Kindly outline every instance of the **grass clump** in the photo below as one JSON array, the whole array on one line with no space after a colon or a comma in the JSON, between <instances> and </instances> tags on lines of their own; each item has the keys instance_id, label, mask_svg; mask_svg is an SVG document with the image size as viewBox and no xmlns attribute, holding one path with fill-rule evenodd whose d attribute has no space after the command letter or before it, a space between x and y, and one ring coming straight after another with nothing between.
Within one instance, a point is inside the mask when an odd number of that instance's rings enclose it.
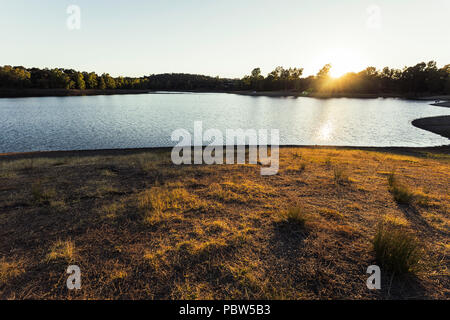
<instances>
[{"instance_id":1,"label":"grass clump","mask_svg":"<svg viewBox=\"0 0 450 320\"><path fill-rule=\"evenodd\" d=\"M387 223L383 223L378 226L377 232L373 240L373 246L377 261L385 268L396 274L402 274L415 271L421 258L422 254L421 246L416 237L406 230L395 225Z\"/></svg>"},{"instance_id":2,"label":"grass clump","mask_svg":"<svg viewBox=\"0 0 450 320\"><path fill-rule=\"evenodd\" d=\"M306 214L302 208L297 206L295 207L291 207L287 209L284 213L284 217L286 221L292 224L294 224L302 228L306 226L305 225L307 220Z\"/></svg>"},{"instance_id":3,"label":"grass clump","mask_svg":"<svg viewBox=\"0 0 450 320\"><path fill-rule=\"evenodd\" d=\"M388 214L384 216L383 220L384 222L392 225L396 225L402 227L407 227L409 226L409 222L403 217L397 216L390 214Z\"/></svg>"},{"instance_id":4,"label":"grass clump","mask_svg":"<svg viewBox=\"0 0 450 320\"><path fill-rule=\"evenodd\" d=\"M138 197L138 206L144 213L144 218L147 223L153 224L161 221L168 217L182 213L191 210L198 210L206 207L206 203L194 195L189 193L186 189L182 188L169 189L166 187L154 187L141 193Z\"/></svg>"},{"instance_id":5,"label":"grass clump","mask_svg":"<svg viewBox=\"0 0 450 320\"><path fill-rule=\"evenodd\" d=\"M115 202L110 204L102 206L100 209L100 213L103 214L104 217L108 219L112 219L117 218L120 213L124 211L125 207L126 206L122 203L117 203Z\"/></svg>"},{"instance_id":6,"label":"grass clump","mask_svg":"<svg viewBox=\"0 0 450 320\"><path fill-rule=\"evenodd\" d=\"M306 170L306 164L304 161L300 161L302 162L292 164L288 166L285 170L286 172L301 173Z\"/></svg>"},{"instance_id":7,"label":"grass clump","mask_svg":"<svg viewBox=\"0 0 450 320\"><path fill-rule=\"evenodd\" d=\"M3 258L1 259L0 260L0 285L7 283L9 280L18 276L22 273L24 272L19 263L15 262L8 261Z\"/></svg>"},{"instance_id":8,"label":"grass clump","mask_svg":"<svg viewBox=\"0 0 450 320\"><path fill-rule=\"evenodd\" d=\"M66 261L67 262L71 262L74 260L75 254L75 245L73 241L67 240L65 241L59 240L53 244L48 255L47 254L47 259L48 261L52 261L62 259Z\"/></svg>"},{"instance_id":9,"label":"grass clump","mask_svg":"<svg viewBox=\"0 0 450 320\"><path fill-rule=\"evenodd\" d=\"M226 181L221 183L213 183L209 186L208 191L208 195L219 201L227 203L247 203L253 201L259 201L263 198L269 197L273 191L270 187L248 180L245 180L238 183L230 181Z\"/></svg>"},{"instance_id":10,"label":"grass clump","mask_svg":"<svg viewBox=\"0 0 450 320\"><path fill-rule=\"evenodd\" d=\"M42 186L41 182L39 181L32 185L31 190L32 197L34 202L39 205L46 205L50 204L50 199L54 196L54 192L53 191L45 190Z\"/></svg>"},{"instance_id":11,"label":"grass clump","mask_svg":"<svg viewBox=\"0 0 450 320\"><path fill-rule=\"evenodd\" d=\"M414 199L414 193L408 189L408 187L400 182L397 178L394 173L391 173L388 177L389 190L392 195L393 195L394 199L397 203L404 204L408 204L408 205L412 203Z\"/></svg>"},{"instance_id":12,"label":"grass clump","mask_svg":"<svg viewBox=\"0 0 450 320\"><path fill-rule=\"evenodd\" d=\"M340 212L332 209L324 208L320 208L318 211L320 214L326 217L331 219L340 220L344 219L344 215Z\"/></svg>"},{"instance_id":13,"label":"grass clump","mask_svg":"<svg viewBox=\"0 0 450 320\"><path fill-rule=\"evenodd\" d=\"M336 185L337 184L342 185L347 183L351 180L349 180L349 176L347 172L344 168L340 167L334 167L333 171L334 175L334 180Z\"/></svg>"},{"instance_id":14,"label":"grass clump","mask_svg":"<svg viewBox=\"0 0 450 320\"><path fill-rule=\"evenodd\" d=\"M389 190L393 197L396 202L400 204L410 205L414 203L420 206L429 206L429 199L425 194L421 193L417 193L411 190L404 184L400 182L394 173L390 173L388 177Z\"/></svg>"}]
</instances>

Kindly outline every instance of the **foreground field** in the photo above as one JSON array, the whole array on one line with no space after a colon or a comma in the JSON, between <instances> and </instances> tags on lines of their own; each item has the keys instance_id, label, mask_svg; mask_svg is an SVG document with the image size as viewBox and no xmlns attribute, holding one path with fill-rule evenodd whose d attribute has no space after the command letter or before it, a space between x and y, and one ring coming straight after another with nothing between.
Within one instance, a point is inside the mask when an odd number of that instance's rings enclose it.
<instances>
[{"instance_id":1,"label":"foreground field","mask_svg":"<svg viewBox=\"0 0 450 320\"><path fill-rule=\"evenodd\" d=\"M346 299L448 299L450 295L450 198L449 194L450 168L449 149L379 149L281 148L279 173L275 176L261 176L259 165L174 166L170 160L170 150L140 150L101 152L59 153L0 156L0 299ZM394 272L387 262L401 260L397 255L382 261L373 241L381 225L409 235L407 246L414 242L417 262L408 255L407 273ZM366 268L374 263L382 266L382 290L368 290ZM67 265L77 265L81 268L82 290L69 291L66 287ZM393 237L387 237L386 243L395 247Z\"/></svg>"}]
</instances>

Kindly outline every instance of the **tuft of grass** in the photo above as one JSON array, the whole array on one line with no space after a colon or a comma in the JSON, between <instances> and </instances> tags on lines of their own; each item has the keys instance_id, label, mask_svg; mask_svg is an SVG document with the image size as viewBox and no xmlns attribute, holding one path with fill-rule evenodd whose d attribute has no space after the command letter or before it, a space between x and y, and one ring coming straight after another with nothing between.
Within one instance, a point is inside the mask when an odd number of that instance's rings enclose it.
<instances>
[{"instance_id":1,"label":"tuft of grass","mask_svg":"<svg viewBox=\"0 0 450 320\"><path fill-rule=\"evenodd\" d=\"M306 167L306 163L303 161L299 162L301 163L295 163L288 166L285 170L287 172L301 173L301 172L305 171Z\"/></svg>"},{"instance_id":2,"label":"tuft of grass","mask_svg":"<svg viewBox=\"0 0 450 320\"><path fill-rule=\"evenodd\" d=\"M349 176L347 172L344 168L340 167L334 167L333 171L335 184L343 185L349 182Z\"/></svg>"},{"instance_id":3,"label":"tuft of grass","mask_svg":"<svg viewBox=\"0 0 450 320\"><path fill-rule=\"evenodd\" d=\"M58 240L52 246L48 255L47 256L47 260L50 261L59 260L61 259L67 261L65 262L70 262L74 261L75 255L75 245L73 241L67 240L66 241Z\"/></svg>"},{"instance_id":4,"label":"tuft of grass","mask_svg":"<svg viewBox=\"0 0 450 320\"><path fill-rule=\"evenodd\" d=\"M101 198L107 195L116 195L121 194L120 190L119 189L108 184L108 183L104 181L101 181L97 182L97 187L94 194L90 194L95 197Z\"/></svg>"},{"instance_id":5,"label":"tuft of grass","mask_svg":"<svg viewBox=\"0 0 450 320\"><path fill-rule=\"evenodd\" d=\"M50 200L49 203L50 207L56 210L57 211L62 211L67 210L68 207L65 201L63 200Z\"/></svg>"},{"instance_id":6,"label":"tuft of grass","mask_svg":"<svg viewBox=\"0 0 450 320\"><path fill-rule=\"evenodd\" d=\"M269 197L273 191L272 187L266 186L246 179L238 183L230 181L226 181L221 183L213 183L209 185L208 191L208 195L222 202L231 203L235 202L240 203L246 203L252 201L259 201L263 198Z\"/></svg>"},{"instance_id":7,"label":"tuft of grass","mask_svg":"<svg viewBox=\"0 0 450 320\"><path fill-rule=\"evenodd\" d=\"M306 214L303 209L297 206L295 207L291 207L287 209L284 213L284 217L289 223L294 224L302 228L304 227L307 220Z\"/></svg>"},{"instance_id":8,"label":"tuft of grass","mask_svg":"<svg viewBox=\"0 0 450 320\"><path fill-rule=\"evenodd\" d=\"M33 199L34 202L39 205L46 205L50 204L50 200L54 195L54 191L46 190L42 187L42 185L40 181L38 181L33 184L31 188L31 192Z\"/></svg>"},{"instance_id":9,"label":"tuft of grass","mask_svg":"<svg viewBox=\"0 0 450 320\"><path fill-rule=\"evenodd\" d=\"M126 278L127 278L128 274L125 270L115 270L111 272L110 276L110 280L114 281L115 280L122 280Z\"/></svg>"},{"instance_id":10,"label":"tuft of grass","mask_svg":"<svg viewBox=\"0 0 450 320\"><path fill-rule=\"evenodd\" d=\"M153 224L162 221L163 219L175 214L191 210L198 210L206 207L206 203L194 195L189 193L185 188L176 188L171 190L166 187L154 187L141 193L138 197L138 208L144 212L144 218L147 223Z\"/></svg>"},{"instance_id":11,"label":"tuft of grass","mask_svg":"<svg viewBox=\"0 0 450 320\"><path fill-rule=\"evenodd\" d=\"M344 215L340 212L332 209L325 208L321 208L318 210L320 214L328 218L333 219L340 220L344 219Z\"/></svg>"},{"instance_id":12,"label":"tuft of grass","mask_svg":"<svg viewBox=\"0 0 450 320\"><path fill-rule=\"evenodd\" d=\"M389 190L393 196L395 201L398 203L403 204L411 204L414 198L414 195L404 184L400 183L394 173L390 173L388 177Z\"/></svg>"},{"instance_id":13,"label":"tuft of grass","mask_svg":"<svg viewBox=\"0 0 450 320\"><path fill-rule=\"evenodd\" d=\"M102 206L100 209L100 213L104 215L104 217L108 219L112 219L117 218L118 214L119 214L125 209L125 205L122 203L117 203L115 202L110 204Z\"/></svg>"},{"instance_id":14,"label":"tuft of grass","mask_svg":"<svg viewBox=\"0 0 450 320\"><path fill-rule=\"evenodd\" d=\"M416 271L420 260L423 254L420 243L414 235L404 229L392 224L387 223L383 223L378 226L377 232L373 240L373 248L375 252L377 262L379 263L385 268L396 274L402 274Z\"/></svg>"},{"instance_id":15,"label":"tuft of grass","mask_svg":"<svg viewBox=\"0 0 450 320\"><path fill-rule=\"evenodd\" d=\"M107 169L105 169L101 171L100 174L105 177L112 177L116 176L116 173L111 170Z\"/></svg>"},{"instance_id":16,"label":"tuft of grass","mask_svg":"<svg viewBox=\"0 0 450 320\"><path fill-rule=\"evenodd\" d=\"M293 158L296 159L302 159L303 156L301 152L297 151L293 153Z\"/></svg>"},{"instance_id":17,"label":"tuft of grass","mask_svg":"<svg viewBox=\"0 0 450 320\"><path fill-rule=\"evenodd\" d=\"M404 184L399 181L396 175L393 172L388 175L389 192L392 194L395 201L400 204L410 205L414 203L420 206L429 206L429 199L425 194L421 193L416 193L412 190L411 190Z\"/></svg>"},{"instance_id":18,"label":"tuft of grass","mask_svg":"<svg viewBox=\"0 0 450 320\"><path fill-rule=\"evenodd\" d=\"M214 182L209 186L208 191L208 195L219 201L229 203L237 202L238 203L246 203L246 202L251 200L252 196L250 195L248 196L244 194L240 194L236 192L234 192L232 188L228 188L226 185L222 185Z\"/></svg>"},{"instance_id":19,"label":"tuft of grass","mask_svg":"<svg viewBox=\"0 0 450 320\"><path fill-rule=\"evenodd\" d=\"M215 221L208 223L205 224L208 233L217 234L218 234L226 230L228 230L228 226L226 222L222 220L215 220Z\"/></svg>"},{"instance_id":20,"label":"tuft of grass","mask_svg":"<svg viewBox=\"0 0 450 320\"><path fill-rule=\"evenodd\" d=\"M399 216L397 216L390 214L386 214L383 218L383 222L389 224L398 226L402 227L406 227L409 226L409 222L404 218Z\"/></svg>"},{"instance_id":21,"label":"tuft of grass","mask_svg":"<svg viewBox=\"0 0 450 320\"><path fill-rule=\"evenodd\" d=\"M0 285L5 284L11 279L16 277L23 273L24 271L18 262L14 262L8 261L4 258L0 259Z\"/></svg>"}]
</instances>

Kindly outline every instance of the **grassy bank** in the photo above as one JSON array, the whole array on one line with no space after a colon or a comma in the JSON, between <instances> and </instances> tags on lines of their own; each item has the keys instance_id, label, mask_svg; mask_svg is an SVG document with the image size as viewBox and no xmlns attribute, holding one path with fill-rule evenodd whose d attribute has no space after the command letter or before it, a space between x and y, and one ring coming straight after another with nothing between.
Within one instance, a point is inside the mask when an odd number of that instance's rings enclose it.
<instances>
[{"instance_id":1,"label":"grassy bank","mask_svg":"<svg viewBox=\"0 0 450 320\"><path fill-rule=\"evenodd\" d=\"M450 292L449 268L450 264L450 199L449 195L450 165L449 148L427 149L357 149L291 147L280 149L280 172L276 176L262 177L258 165L173 166L168 149L69 152L0 156L0 299L83 299L87 298L206 299L223 298L256 299L344 299L435 298L448 299ZM66 287L66 267L73 264L80 266L82 275L82 290L69 292ZM367 266L378 263L382 268L382 290L370 291L366 288Z\"/></svg>"}]
</instances>

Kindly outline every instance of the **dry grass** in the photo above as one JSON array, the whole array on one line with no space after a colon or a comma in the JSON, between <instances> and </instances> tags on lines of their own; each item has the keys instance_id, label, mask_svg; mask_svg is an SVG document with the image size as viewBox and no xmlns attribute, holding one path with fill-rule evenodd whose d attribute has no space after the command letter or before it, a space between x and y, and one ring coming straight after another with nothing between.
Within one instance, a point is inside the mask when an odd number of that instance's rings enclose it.
<instances>
[{"instance_id":1,"label":"dry grass","mask_svg":"<svg viewBox=\"0 0 450 320\"><path fill-rule=\"evenodd\" d=\"M292 207L286 210L283 214L283 216L286 220L286 221L299 227L302 228L304 227L307 220L307 215L304 210L304 209L297 206L298 207Z\"/></svg>"},{"instance_id":2,"label":"dry grass","mask_svg":"<svg viewBox=\"0 0 450 320\"><path fill-rule=\"evenodd\" d=\"M346 169L337 166L333 168L334 180L336 184L341 185L347 184L350 180L349 179L349 175Z\"/></svg>"},{"instance_id":3,"label":"dry grass","mask_svg":"<svg viewBox=\"0 0 450 320\"><path fill-rule=\"evenodd\" d=\"M398 177L394 173L390 173L388 177L389 190L393 196L394 200L400 204L411 205L416 204L420 206L424 207L428 206L430 202L428 196L423 193L423 192L411 190L406 184L399 181Z\"/></svg>"},{"instance_id":4,"label":"dry grass","mask_svg":"<svg viewBox=\"0 0 450 320\"><path fill-rule=\"evenodd\" d=\"M384 223L379 225L378 229L373 241L373 245L377 260L384 269L391 271L397 274L402 274L416 271L420 260L423 256L422 245L414 235L397 225L388 224Z\"/></svg>"},{"instance_id":5,"label":"dry grass","mask_svg":"<svg viewBox=\"0 0 450 320\"><path fill-rule=\"evenodd\" d=\"M60 157L0 158L0 298L29 299L266 299L406 299L411 298L444 299L450 292L450 236L449 198L450 163L448 155L435 150L403 149L399 151L323 148L281 148L280 153L280 170L277 176L260 176L260 165L173 166L170 160L170 150L138 151L119 151L115 154L76 153ZM367 277L365 270L377 260L382 264L382 291L368 291L365 284ZM67 263L79 265L83 276L82 290L68 292L65 286ZM415 238L424 245L423 256L417 261ZM396 275L406 270L415 272L404 278ZM376 228L380 223L400 232ZM395 169L395 174L390 185L387 180Z\"/></svg>"},{"instance_id":6,"label":"dry grass","mask_svg":"<svg viewBox=\"0 0 450 320\"><path fill-rule=\"evenodd\" d=\"M20 263L16 261L8 261L4 258L0 259L0 287L21 274L25 272L25 271Z\"/></svg>"},{"instance_id":7,"label":"dry grass","mask_svg":"<svg viewBox=\"0 0 450 320\"><path fill-rule=\"evenodd\" d=\"M207 206L206 202L191 194L185 188L179 188L169 189L166 187L154 187L140 193L138 196L138 208L143 212L145 221L150 224L155 224L171 217L177 217L182 220L182 213L191 210L201 210L202 208Z\"/></svg>"},{"instance_id":8,"label":"dry grass","mask_svg":"<svg viewBox=\"0 0 450 320\"><path fill-rule=\"evenodd\" d=\"M73 262L75 257L75 245L73 241L67 240L66 241L58 240L51 246L50 251L47 256L47 260L50 261L59 260L63 260L67 262Z\"/></svg>"}]
</instances>

